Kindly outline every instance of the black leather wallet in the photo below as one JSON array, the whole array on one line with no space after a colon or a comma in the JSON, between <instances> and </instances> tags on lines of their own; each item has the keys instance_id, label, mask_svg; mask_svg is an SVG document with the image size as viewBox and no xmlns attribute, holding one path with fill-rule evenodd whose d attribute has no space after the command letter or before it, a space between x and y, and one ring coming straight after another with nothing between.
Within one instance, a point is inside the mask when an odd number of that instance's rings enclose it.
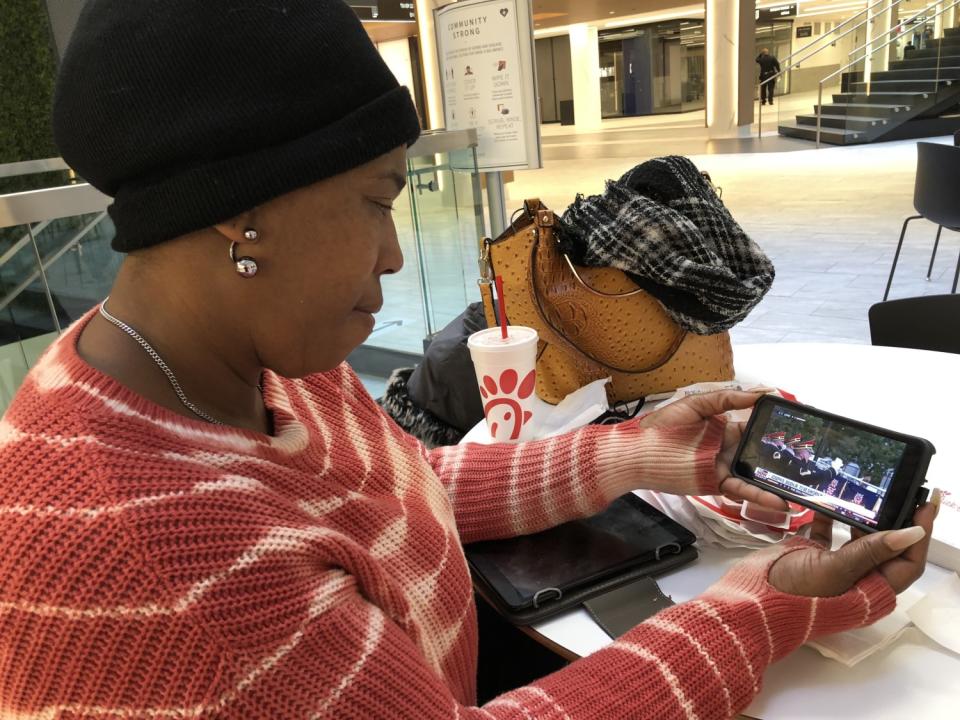
<instances>
[{"instance_id":1,"label":"black leather wallet","mask_svg":"<svg viewBox=\"0 0 960 720\"><path fill-rule=\"evenodd\" d=\"M691 562L697 557L693 533L632 494L628 494L615 501L604 511L593 517L566 523L543 532L512 539L474 543L465 548L476 588L505 618L518 625L532 624L607 592L646 577L653 577Z\"/></svg>"}]
</instances>

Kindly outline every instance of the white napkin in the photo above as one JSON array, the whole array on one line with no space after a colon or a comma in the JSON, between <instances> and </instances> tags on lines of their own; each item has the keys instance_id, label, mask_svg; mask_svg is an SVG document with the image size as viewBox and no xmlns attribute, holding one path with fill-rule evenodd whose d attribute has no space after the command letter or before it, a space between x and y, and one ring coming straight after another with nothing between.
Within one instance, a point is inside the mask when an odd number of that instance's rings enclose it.
<instances>
[{"instance_id":1,"label":"white napkin","mask_svg":"<svg viewBox=\"0 0 960 720\"><path fill-rule=\"evenodd\" d=\"M910 608L907 613L909 618L926 636L955 653L960 654L960 576L953 574Z\"/></svg>"},{"instance_id":2,"label":"white napkin","mask_svg":"<svg viewBox=\"0 0 960 720\"><path fill-rule=\"evenodd\" d=\"M897 597L897 606L892 613L870 626L827 636L806 644L825 657L836 660L850 668L869 656L894 642L911 624L910 612L924 597L923 593L912 588L909 588Z\"/></svg>"},{"instance_id":3,"label":"white napkin","mask_svg":"<svg viewBox=\"0 0 960 720\"><path fill-rule=\"evenodd\" d=\"M540 439L560 435L587 425L609 409L605 386L611 381L609 377L589 384L570 394L556 406L548 406L539 420L536 437Z\"/></svg>"}]
</instances>

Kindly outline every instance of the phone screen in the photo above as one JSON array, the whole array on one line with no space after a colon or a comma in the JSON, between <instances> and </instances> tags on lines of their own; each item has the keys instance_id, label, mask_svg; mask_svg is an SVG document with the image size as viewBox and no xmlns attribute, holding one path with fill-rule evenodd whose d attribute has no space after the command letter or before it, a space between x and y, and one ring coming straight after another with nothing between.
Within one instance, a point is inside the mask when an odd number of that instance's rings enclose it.
<instances>
[{"instance_id":1,"label":"phone screen","mask_svg":"<svg viewBox=\"0 0 960 720\"><path fill-rule=\"evenodd\" d=\"M766 421L754 425L739 455L736 471L761 483L776 488L869 527L877 527L883 515L885 503L892 494L891 489L908 449L907 443L789 406L774 404Z\"/></svg>"}]
</instances>

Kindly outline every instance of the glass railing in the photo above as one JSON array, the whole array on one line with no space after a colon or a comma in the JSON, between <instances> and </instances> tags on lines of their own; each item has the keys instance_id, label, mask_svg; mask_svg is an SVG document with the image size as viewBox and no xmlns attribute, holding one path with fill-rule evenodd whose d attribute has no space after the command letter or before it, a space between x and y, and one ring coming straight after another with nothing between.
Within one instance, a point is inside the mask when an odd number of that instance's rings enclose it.
<instances>
[{"instance_id":1,"label":"glass railing","mask_svg":"<svg viewBox=\"0 0 960 720\"><path fill-rule=\"evenodd\" d=\"M484 232L482 195L476 161L476 132L472 130L426 133L408 152L407 187L395 204L395 219L406 264L399 274L383 277L384 307L366 347L416 354L423 353L424 342L463 311L468 304L480 299L476 283L479 245Z\"/></svg>"},{"instance_id":2,"label":"glass railing","mask_svg":"<svg viewBox=\"0 0 960 720\"><path fill-rule=\"evenodd\" d=\"M777 98L776 109L765 110L762 102L759 106L757 118L758 136L762 137L765 126L778 127L798 110L802 110L814 93L805 93L801 88L799 93L794 93L793 72L818 65L826 54L839 43L856 42L859 37L868 35L872 23L871 14L881 7L890 7L891 0L875 0L847 19L838 23L831 29L780 60L781 70L775 75L759 82L754 98L761 99L762 85L773 84ZM892 6L900 5L905 0L892 0ZM799 95L802 97L790 97L790 95ZM788 96L790 101L783 102Z\"/></svg>"},{"instance_id":3,"label":"glass railing","mask_svg":"<svg viewBox=\"0 0 960 720\"><path fill-rule=\"evenodd\" d=\"M821 80L814 115L797 119L815 128L817 144L859 144L883 137L888 139L896 128L909 121L934 118L957 105L960 85L960 38L955 29L945 28L941 37L926 36L922 47L903 49L901 40L916 23L931 23L960 6L960 0L940 0L897 20L897 24L889 30L877 32L850 52L848 62Z\"/></svg>"},{"instance_id":4,"label":"glass railing","mask_svg":"<svg viewBox=\"0 0 960 720\"><path fill-rule=\"evenodd\" d=\"M105 211L110 199L85 184L80 184L0 196L0 411L5 409L28 371L43 351L65 327L80 317L108 293L121 258L109 248L115 230Z\"/></svg>"},{"instance_id":5,"label":"glass railing","mask_svg":"<svg viewBox=\"0 0 960 720\"><path fill-rule=\"evenodd\" d=\"M109 246L116 232L106 212L110 199L84 183L0 195L0 412L4 411L31 366L61 331L107 296L123 257ZM476 257L483 232L482 197L476 163L476 132L472 131L427 133L408 153L408 186L397 201L395 219L406 263L401 273L383 278L385 304L371 338L361 351L389 353L381 362L396 365L396 358L421 355L426 340L478 298ZM55 159L0 167L0 178L16 178L17 169L28 173L62 171L62 161Z\"/></svg>"}]
</instances>

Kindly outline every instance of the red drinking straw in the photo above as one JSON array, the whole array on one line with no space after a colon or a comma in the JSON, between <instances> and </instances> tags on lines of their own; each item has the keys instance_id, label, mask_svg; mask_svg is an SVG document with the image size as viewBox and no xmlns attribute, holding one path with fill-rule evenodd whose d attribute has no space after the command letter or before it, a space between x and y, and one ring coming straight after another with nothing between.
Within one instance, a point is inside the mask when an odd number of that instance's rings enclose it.
<instances>
[{"instance_id":1,"label":"red drinking straw","mask_svg":"<svg viewBox=\"0 0 960 720\"><path fill-rule=\"evenodd\" d=\"M502 336L503 340L508 338L506 314L506 304L503 286L502 276L497 275L495 279L495 286L496 286L499 315Z\"/></svg>"}]
</instances>

